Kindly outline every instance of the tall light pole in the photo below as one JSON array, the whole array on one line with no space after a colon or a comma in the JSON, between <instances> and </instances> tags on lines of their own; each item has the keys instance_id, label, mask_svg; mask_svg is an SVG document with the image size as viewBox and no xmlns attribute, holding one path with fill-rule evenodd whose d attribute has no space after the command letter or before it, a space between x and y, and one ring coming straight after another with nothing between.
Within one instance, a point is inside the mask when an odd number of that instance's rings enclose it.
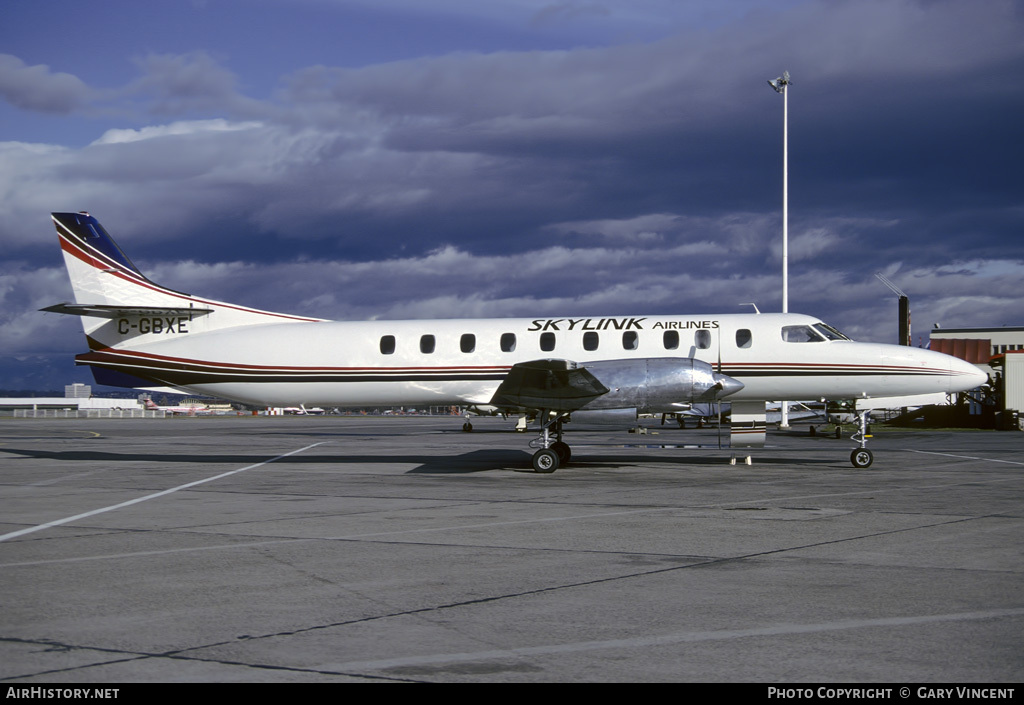
<instances>
[{"instance_id":1,"label":"tall light pole","mask_svg":"<svg viewBox=\"0 0 1024 705\"><path fill-rule=\"evenodd\" d=\"M783 283L782 294L782 313L788 313L788 87L790 83L790 76L788 71L784 71L783 75L768 82L776 92L783 94L784 104L783 137L783 239L782 262ZM780 428L789 428L788 419L788 401L783 401L781 405L781 415Z\"/></svg>"},{"instance_id":2,"label":"tall light pole","mask_svg":"<svg viewBox=\"0 0 1024 705\"><path fill-rule=\"evenodd\" d=\"M784 99L783 144L783 240L782 263L783 278L782 313L788 313L788 87L790 83L790 75L786 70L781 77L767 81L775 91L783 95Z\"/></svg>"}]
</instances>

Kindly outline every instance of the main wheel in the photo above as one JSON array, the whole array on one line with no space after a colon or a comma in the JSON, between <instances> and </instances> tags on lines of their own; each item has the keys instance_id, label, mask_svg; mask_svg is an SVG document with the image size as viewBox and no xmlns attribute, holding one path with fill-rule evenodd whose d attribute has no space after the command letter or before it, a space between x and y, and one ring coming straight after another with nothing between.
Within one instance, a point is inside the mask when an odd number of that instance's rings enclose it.
<instances>
[{"instance_id":1,"label":"main wheel","mask_svg":"<svg viewBox=\"0 0 1024 705\"><path fill-rule=\"evenodd\" d=\"M472 424L468 421L464 422L462 430L465 432L471 432L473 428Z\"/></svg>"},{"instance_id":2,"label":"main wheel","mask_svg":"<svg viewBox=\"0 0 1024 705\"><path fill-rule=\"evenodd\" d=\"M871 451L866 448L859 448L852 451L850 458L852 465L856 468L867 468L873 463L873 455Z\"/></svg>"},{"instance_id":3,"label":"main wheel","mask_svg":"<svg viewBox=\"0 0 1024 705\"><path fill-rule=\"evenodd\" d=\"M568 464L571 458L571 450L569 445L561 441L557 441L552 444L550 448L555 451L559 458L559 466Z\"/></svg>"},{"instance_id":4,"label":"main wheel","mask_svg":"<svg viewBox=\"0 0 1024 705\"><path fill-rule=\"evenodd\" d=\"M535 472L544 474L553 473L559 466L559 455L554 449L540 449L533 455L532 462Z\"/></svg>"}]
</instances>

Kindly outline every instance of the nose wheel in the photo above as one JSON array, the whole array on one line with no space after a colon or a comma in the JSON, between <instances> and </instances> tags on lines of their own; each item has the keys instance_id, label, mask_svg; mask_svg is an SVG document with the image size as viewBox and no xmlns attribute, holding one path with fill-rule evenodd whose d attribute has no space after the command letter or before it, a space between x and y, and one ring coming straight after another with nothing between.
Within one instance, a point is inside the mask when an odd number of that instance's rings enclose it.
<instances>
[{"instance_id":1,"label":"nose wheel","mask_svg":"<svg viewBox=\"0 0 1024 705\"><path fill-rule=\"evenodd\" d=\"M853 467L860 469L869 467L873 461L873 453L866 447L867 439L873 437L868 432L868 417L871 410L865 410L860 415L860 426L859 431L851 436L851 439L860 443L860 446L852 451L850 458Z\"/></svg>"},{"instance_id":2,"label":"nose wheel","mask_svg":"<svg viewBox=\"0 0 1024 705\"><path fill-rule=\"evenodd\" d=\"M859 448L852 451L850 458L852 465L856 468L867 468L873 463L873 455L871 451L866 448Z\"/></svg>"}]
</instances>

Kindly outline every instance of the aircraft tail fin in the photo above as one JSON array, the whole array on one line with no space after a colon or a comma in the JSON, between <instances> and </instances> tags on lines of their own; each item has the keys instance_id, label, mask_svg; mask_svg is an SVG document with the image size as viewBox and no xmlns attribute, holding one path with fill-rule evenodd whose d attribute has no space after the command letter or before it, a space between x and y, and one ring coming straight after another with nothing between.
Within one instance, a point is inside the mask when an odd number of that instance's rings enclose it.
<instances>
[{"instance_id":1,"label":"aircraft tail fin","mask_svg":"<svg viewBox=\"0 0 1024 705\"><path fill-rule=\"evenodd\" d=\"M57 231L75 298L74 304L67 302L48 307L44 311L80 316L90 349L124 348L185 335L194 335L230 327L322 320L259 310L198 297L161 286L149 279L139 270L98 221L87 212L51 214Z\"/></svg>"}]
</instances>

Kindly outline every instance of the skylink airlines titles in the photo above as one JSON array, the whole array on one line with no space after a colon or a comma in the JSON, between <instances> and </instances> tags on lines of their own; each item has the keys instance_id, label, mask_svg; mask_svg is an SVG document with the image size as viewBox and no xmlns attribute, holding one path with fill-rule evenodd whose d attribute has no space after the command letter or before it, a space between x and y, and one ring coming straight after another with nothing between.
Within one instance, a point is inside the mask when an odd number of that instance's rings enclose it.
<instances>
[{"instance_id":1,"label":"skylink airlines titles","mask_svg":"<svg viewBox=\"0 0 1024 705\"><path fill-rule=\"evenodd\" d=\"M647 317L620 318L540 319L533 320L527 331L545 331L574 330L595 331L611 329L618 330L645 330L643 323ZM651 325L651 329L718 329L720 323L716 320L658 321Z\"/></svg>"}]
</instances>

